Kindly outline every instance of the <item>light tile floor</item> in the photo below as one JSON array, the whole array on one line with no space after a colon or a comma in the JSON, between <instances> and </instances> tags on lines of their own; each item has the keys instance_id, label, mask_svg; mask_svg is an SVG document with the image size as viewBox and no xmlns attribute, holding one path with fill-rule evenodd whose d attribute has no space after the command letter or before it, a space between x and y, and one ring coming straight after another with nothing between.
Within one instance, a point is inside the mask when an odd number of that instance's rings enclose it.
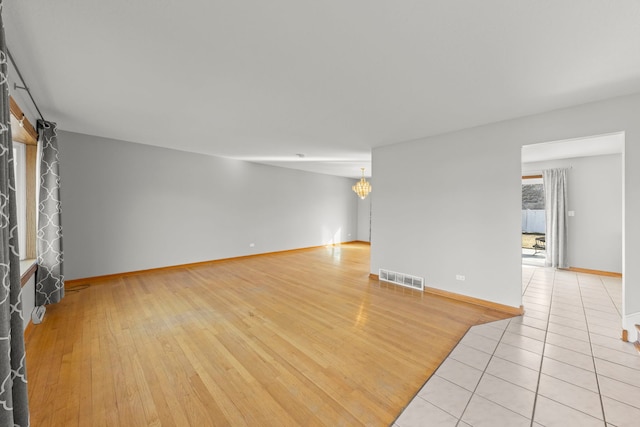
<instances>
[{"instance_id":1,"label":"light tile floor","mask_svg":"<svg viewBox=\"0 0 640 427\"><path fill-rule=\"evenodd\" d=\"M523 300L525 315L472 327L397 419L393 427L435 426L581 426L640 426L640 356L632 344L621 342L621 279L576 273L541 267L523 265Z\"/></svg>"},{"instance_id":2,"label":"light tile floor","mask_svg":"<svg viewBox=\"0 0 640 427\"><path fill-rule=\"evenodd\" d=\"M546 255L545 251L538 252L533 249L522 248L522 263L524 264L538 266L544 266L545 262Z\"/></svg>"}]
</instances>

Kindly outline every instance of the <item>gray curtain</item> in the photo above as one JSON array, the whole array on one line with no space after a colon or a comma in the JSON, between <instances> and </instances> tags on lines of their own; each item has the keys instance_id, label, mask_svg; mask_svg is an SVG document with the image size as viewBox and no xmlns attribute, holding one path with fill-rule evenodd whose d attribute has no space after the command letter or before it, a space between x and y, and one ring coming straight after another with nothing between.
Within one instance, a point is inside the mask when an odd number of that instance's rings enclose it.
<instances>
[{"instance_id":1,"label":"gray curtain","mask_svg":"<svg viewBox=\"0 0 640 427\"><path fill-rule=\"evenodd\" d=\"M38 120L37 126L39 138L38 142L40 163L39 168L40 185L38 203L38 216L36 253L38 267L36 273L36 305L40 306L59 302L64 296L63 255L61 215L59 166L56 124L48 121Z\"/></svg>"},{"instance_id":2,"label":"gray curtain","mask_svg":"<svg viewBox=\"0 0 640 427\"><path fill-rule=\"evenodd\" d=\"M545 197L546 233L546 259L545 264L547 267L568 268L567 257L567 242L568 238L567 217L567 169L549 169L542 171Z\"/></svg>"},{"instance_id":3,"label":"gray curtain","mask_svg":"<svg viewBox=\"0 0 640 427\"><path fill-rule=\"evenodd\" d=\"M21 288L18 243L15 186L15 179L13 167L13 148L10 125L9 91L7 79L7 51L2 18L3 4L0 0L0 177L0 276L1 280L0 291L0 426L29 426L29 416L23 326L22 307L20 298Z\"/></svg>"}]
</instances>

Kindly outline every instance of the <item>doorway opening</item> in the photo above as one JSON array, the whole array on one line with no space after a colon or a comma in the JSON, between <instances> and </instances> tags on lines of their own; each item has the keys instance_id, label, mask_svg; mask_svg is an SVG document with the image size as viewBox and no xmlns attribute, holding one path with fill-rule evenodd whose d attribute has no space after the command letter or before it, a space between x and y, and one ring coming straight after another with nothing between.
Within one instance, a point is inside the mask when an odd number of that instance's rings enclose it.
<instances>
[{"instance_id":1,"label":"doorway opening","mask_svg":"<svg viewBox=\"0 0 640 427\"><path fill-rule=\"evenodd\" d=\"M522 246L522 263L527 265L544 266L546 253L546 240L545 236L546 230L544 190L542 175L530 175L522 177Z\"/></svg>"},{"instance_id":2,"label":"doorway opening","mask_svg":"<svg viewBox=\"0 0 640 427\"><path fill-rule=\"evenodd\" d=\"M543 171L554 169L565 169L567 174L567 199L564 205L564 224L567 237L563 251L568 268L616 274L620 275L623 271L624 259L622 236L624 236L624 131L567 140L526 145L522 146L522 176L532 178L524 180L526 184L540 183ZM550 240L553 236L546 235L544 245L546 249L546 265L556 245ZM531 227L528 231L535 232ZM535 249L528 252L533 254Z\"/></svg>"}]
</instances>

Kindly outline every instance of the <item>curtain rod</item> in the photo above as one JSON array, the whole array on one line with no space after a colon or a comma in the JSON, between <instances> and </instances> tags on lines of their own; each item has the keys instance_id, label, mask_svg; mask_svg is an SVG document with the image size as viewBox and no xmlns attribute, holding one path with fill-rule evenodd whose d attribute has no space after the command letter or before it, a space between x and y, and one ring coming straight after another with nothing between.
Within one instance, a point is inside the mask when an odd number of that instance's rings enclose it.
<instances>
[{"instance_id":1,"label":"curtain rod","mask_svg":"<svg viewBox=\"0 0 640 427\"><path fill-rule=\"evenodd\" d=\"M28 94L40 117L44 122L45 120L29 89L15 61L12 56L10 51L8 47L7 49L8 56L17 72L18 76L22 82L23 86L19 86L14 82L14 89L20 89L25 90Z\"/></svg>"}]
</instances>

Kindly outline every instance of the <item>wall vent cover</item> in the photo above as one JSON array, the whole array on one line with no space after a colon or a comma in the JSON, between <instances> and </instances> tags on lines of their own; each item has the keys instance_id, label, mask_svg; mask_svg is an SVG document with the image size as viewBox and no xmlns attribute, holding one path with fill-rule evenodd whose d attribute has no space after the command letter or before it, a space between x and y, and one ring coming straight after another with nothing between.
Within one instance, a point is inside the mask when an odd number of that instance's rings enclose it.
<instances>
[{"instance_id":1,"label":"wall vent cover","mask_svg":"<svg viewBox=\"0 0 640 427\"><path fill-rule=\"evenodd\" d=\"M45 314L46 309L45 306L37 306L33 309L32 314L32 320L33 324L40 324L42 321Z\"/></svg>"},{"instance_id":2,"label":"wall vent cover","mask_svg":"<svg viewBox=\"0 0 640 427\"><path fill-rule=\"evenodd\" d=\"M390 282L399 285L407 287L418 290L424 290L424 278L396 272L384 269L379 269L379 279L383 281Z\"/></svg>"}]
</instances>

